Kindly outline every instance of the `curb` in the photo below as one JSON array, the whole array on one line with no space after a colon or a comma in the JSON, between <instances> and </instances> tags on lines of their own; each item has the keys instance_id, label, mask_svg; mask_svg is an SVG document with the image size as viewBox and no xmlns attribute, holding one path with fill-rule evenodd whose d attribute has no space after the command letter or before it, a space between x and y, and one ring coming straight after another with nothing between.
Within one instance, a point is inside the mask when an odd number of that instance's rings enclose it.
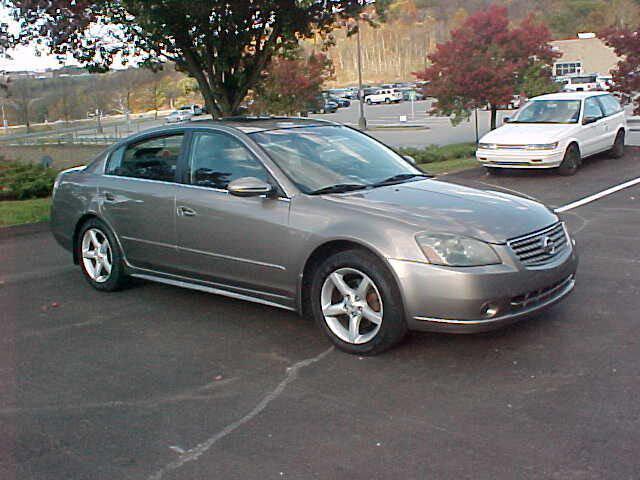
<instances>
[{"instance_id":1,"label":"curb","mask_svg":"<svg viewBox=\"0 0 640 480\"><path fill-rule=\"evenodd\" d=\"M50 224L47 220L47 222L42 222L11 226L4 227L0 227L0 239L13 238L23 236L30 235L47 232L50 232Z\"/></svg>"}]
</instances>

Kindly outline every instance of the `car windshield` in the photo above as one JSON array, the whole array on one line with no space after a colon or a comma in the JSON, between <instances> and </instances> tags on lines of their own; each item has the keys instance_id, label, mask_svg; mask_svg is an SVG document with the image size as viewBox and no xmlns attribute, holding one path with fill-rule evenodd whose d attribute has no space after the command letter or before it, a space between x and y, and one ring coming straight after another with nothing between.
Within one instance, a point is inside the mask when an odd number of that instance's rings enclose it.
<instances>
[{"instance_id":1,"label":"car windshield","mask_svg":"<svg viewBox=\"0 0 640 480\"><path fill-rule=\"evenodd\" d=\"M535 100L526 104L518 113L512 121L512 123L551 123L566 124L577 123L579 119L581 104L580 100Z\"/></svg>"},{"instance_id":2,"label":"car windshield","mask_svg":"<svg viewBox=\"0 0 640 480\"><path fill-rule=\"evenodd\" d=\"M304 127L257 132L250 135L270 156L273 160L300 190L306 193L321 191L334 186L371 186L394 177L408 180L423 173L389 148L363 134L349 128L337 125L332 126Z\"/></svg>"}]
</instances>

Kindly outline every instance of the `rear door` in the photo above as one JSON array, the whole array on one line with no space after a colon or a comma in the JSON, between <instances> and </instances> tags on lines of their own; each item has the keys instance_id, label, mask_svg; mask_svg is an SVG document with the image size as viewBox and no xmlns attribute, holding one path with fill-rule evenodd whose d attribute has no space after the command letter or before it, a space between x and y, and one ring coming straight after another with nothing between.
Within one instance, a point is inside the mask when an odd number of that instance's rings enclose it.
<instances>
[{"instance_id":1,"label":"rear door","mask_svg":"<svg viewBox=\"0 0 640 480\"><path fill-rule=\"evenodd\" d=\"M608 126L602 110L601 105L597 97L589 97L584 100L583 124L581 130L581 150L582 156L589 156L607 149L607 138ZM596 119L592 123L584 124L586 119Z\"/></svg>"},{"instance_id":2,"label":"rear door","mask_svg":"<svg viewBox=\"0 0 640 480\"><path fill-rule=\"evenodd\" d=\"M625 121L625 115L623 110L617 99L611 95L604 95L598 97L605 116L605 121L607 122L606 143L606 147L609 148L613 146L618 130L624 127Z\"/></svg>"},{"instance_id":3,"label":"rear door","mask_svg":"<svg viewBox=\"0 0 640 480\"><path fill-rule=\"evenodd\" d=\"M256 289L262 292L272 292L273 300L279 303L280 296L291 299L294 293L286 267L288 254L286 246L293 237L288 228L290 200L283 196L242 198L228 194L227 185L233 180L243 177L255 177L277 185L258 158L241 139L227 131L194 131L191 137L189 151L185 159L185 173L176 200L177 222L176 226L180 263L188 276L201 280L218 282L235 287L239 291Z\"/></svg>"},{"instance_id":4,"label":"rear door","mask_svg":"<svg viewBox=\"0 0 640 480\"><path fill-rule=\"evenodd\" d=\"M184 133L180 131L158 135L152 135L123 146L113 152L109 159L99 190L101 215L115 231L123 247L126 258L134 266L147 269L170 270L177 262L177 254L175 230L175 216L176 172L184 141Z\"/></svg>"}]
</instances>

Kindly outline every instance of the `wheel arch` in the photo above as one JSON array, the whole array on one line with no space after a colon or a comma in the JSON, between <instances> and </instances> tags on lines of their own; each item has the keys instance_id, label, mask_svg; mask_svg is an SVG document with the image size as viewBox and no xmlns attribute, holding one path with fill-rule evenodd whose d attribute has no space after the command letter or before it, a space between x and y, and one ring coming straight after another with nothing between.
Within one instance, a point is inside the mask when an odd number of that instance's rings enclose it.
<instances>
[{"instance_id":1,"label":"wheel arch","mask_svg":"<svg viewBox=\"0 0 640 480\"><path fill-rule=\"evenodd\" d=\"M128 267L128 263L126 259L126 255L120 239L114 228L110 223L93 211L89 211L80 216L75 225L72 240L72 245L73 249L72 252L74 264L79 264L79 259L77 253L78 248L79 234L82 227L86 222L92 219L96 219L104 223L114 236L125 263Z\"/></svg>"},{"instance_id":2,"label":"wheel arch","mask_svg":"<svg viewBox=\"0 0 640 480\"><path fill-rule=\"evenodd\" d=\"M356 249L368 252L378 258L391 274L400 291L399 283L395 273L387 260L381 253L371 246L353 239L333 239L316 246L307 258L300 274L298 285L298 309L300 314L306 317L310 314L310 288L314 272L318 268L322 261L332 255L343 251ZM404 306L404 297L402 300Z\"/></svg>"}]
</instances>

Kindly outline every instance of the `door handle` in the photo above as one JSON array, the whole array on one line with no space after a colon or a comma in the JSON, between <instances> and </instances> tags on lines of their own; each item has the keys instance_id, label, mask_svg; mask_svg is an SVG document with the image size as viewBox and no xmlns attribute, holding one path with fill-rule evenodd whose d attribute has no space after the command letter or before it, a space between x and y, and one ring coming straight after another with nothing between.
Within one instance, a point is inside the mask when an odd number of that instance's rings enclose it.
<instances>
[{"instance_id":1,"label":"door handle","mask_svg":"<svg viewBox=\"0 0 640 480\"><path fill-rule=\"evenodd\" d=\"M181 206L177 208L177 212L178 216L191 217L195 216L197 215L196 211L188 207L182 206Z\"/></svg>"}]
</instances>

